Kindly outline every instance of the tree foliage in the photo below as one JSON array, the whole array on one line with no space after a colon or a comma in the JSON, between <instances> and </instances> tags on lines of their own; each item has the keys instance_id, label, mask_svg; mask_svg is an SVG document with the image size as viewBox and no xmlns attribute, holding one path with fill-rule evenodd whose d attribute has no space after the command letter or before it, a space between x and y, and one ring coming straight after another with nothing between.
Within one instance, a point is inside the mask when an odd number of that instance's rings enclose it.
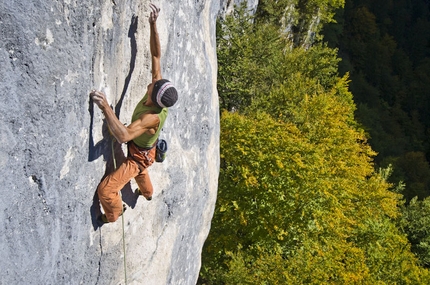
<instances>
[{"instance_id":1,"label":"tree foliage","mask_svg":"<svg viewBox=\"0 0 430 285\"><path fill-rule=\"evenodd\" d=\"M337 18L340 25L332 24L324 28L331 45L339 48L343 59L339 66L341 72L349 72L352 80L350 86L358 107L357 118L370 134L370 143L378 154L375 159L378 164L383 166L394 161L394 173L402 171L406 176L393 176L389 180L397 184L402 178L406 183L404 194L409 202L416 194L421 199L430 195L430 189L416 182L413 174L404 172L408 165L407 155L415 152L424 154L427 161L430 157L430 142L428 134L430 129L430 102L428 98L430 50L430 34L426 31L430 30L430 6L427 0L370 1L366 0L348 0L343 13ZM426 172L425 168L418 172Z\"/></svg>"},{"instance_id":2,"label":"tree foliage","mask_svg":"<svg viewBox=\"0 0 430 285\"><path fill-rule=\"evenodd\" d=\"M256 14L256 20L258 24L264 23L265 24L269 23L277 26L283 31L288 31L289 38L292 39L295 46L301 46L305 44L309 45L307 38L312 37L312 40L319 37L319 33L324 23L329 23L334 21L335 10L344 5L345 0L280 0L276 1L268 0L260 0Z\"/></svg>"},{"instance_id":3,"label":"tree foliage","mask_svg":"<svg viewBox=\"0 0 430 285\"><path fill-rule=\"evenodd\" d=\"M426 198L422 200L418 200L416 196L411 201L409 205L405 207L403 211L404 215L402 216L401 225L404 229L408 235L409 239L412 244L412 250L419 258L421 262L424 266L429 267L430 265L430 198Z\"/></svg>"},{"instance_id":4,"label":"tree foliage","mask_svg":"<svg viewBox=\"0 0 430 285\"><path fill-rule=\"evenodd\" d=\"M254 18L244 12L244 5L242 8L234 11L232 15L217 23L217 48L218 64L219 68L218 73L218 89L220 96L220 104L222 109L233 110L242 109L250 104L255 97L258 89L264 89L268 90L273 83L278 77L277 72L285 45L285 39L281 38L275 26L271 25L258 26L254 25Z\"/></svg>"},{"instance_id":5,"label":"tree foliage","mask_svg":"<svg viewBox=\"0 0 430 285\"><path fill-rule=\"evenodd\" d=\"M250 106L252 102L262 94L269 92L275 87L285 83L288 79L292 84L296 81L293 77L300 76L313 82L306 85L310 88L317 83L325 88L330 88L335 82L335 77L339 60L335 50L320 45L312 46L307 51L302 49L295 49L293 53L289 52L289 40L282 36L278 26L271 23L255 24L255 17L245 13L244 6L242 8L234 11L233 14L217 22L217 52L219 68L218 73L218 89L220 96L220 103L221 109L232 110L243 110Z\"/></svg>"},{"instance_id":6,"label":"tree foliage","mask_svg":"<svg viewBox=\"0 0 430 285\"><path fill-rule=\"evenodd\" d=\"M399 207L402 196L391 190L392 185L387 182L385 172L376 172L372 161L376 154L367 143L366 133L354 120L356 107L349 89L348 75L339 78L337 70L338 59L337 52L323 44L317 44L306 50L299 48L290 49L274 23L258 23L238 10L232 17L228 17L218 25L219 77L219 91L222 103L221 128L221 163L218 198L210 233L204 248L200 284L425 284L430 282L429 271L420 267L407 239L398 226L401 220ZM259 43L264 38L268 45Z\"/></svg>"}]
</instances>

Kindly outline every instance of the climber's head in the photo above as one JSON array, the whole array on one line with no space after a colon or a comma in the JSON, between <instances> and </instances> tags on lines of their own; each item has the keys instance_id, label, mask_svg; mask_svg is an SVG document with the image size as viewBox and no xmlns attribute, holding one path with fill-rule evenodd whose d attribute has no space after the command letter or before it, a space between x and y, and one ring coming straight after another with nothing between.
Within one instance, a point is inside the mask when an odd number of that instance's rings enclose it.
<instances>
[{"instance_id":1,"label":"climber's head","mask_svg":"<svg viewBox=\"0 0 430 285\"><path fill-rule=\"evenodd\" d=\"M178 94L177 91L171 82L165 79L161 79L152 83L152 87L151 100L156 106L163 108L169 107L173 106L176 102L178 98Z\"/></svg>"}]
</instances>

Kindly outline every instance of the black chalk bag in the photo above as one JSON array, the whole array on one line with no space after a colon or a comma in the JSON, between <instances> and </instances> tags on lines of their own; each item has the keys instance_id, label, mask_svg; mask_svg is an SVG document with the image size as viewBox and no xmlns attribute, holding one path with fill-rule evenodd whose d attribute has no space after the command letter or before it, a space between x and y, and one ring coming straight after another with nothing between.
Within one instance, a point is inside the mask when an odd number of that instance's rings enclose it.
<instances>
[{"instance_id":1,"label":"black chalk bag","mask_svg":"<svg viewBox=\"0 0 430 285\"><path fill-rule=\"evenodd\" d=\"M160 163L164 161L166 156L167 149L168 149L167 143L164 139L160 139L157 141L156 148L156 156L155 158L156 162L160 162Z\"/></svg>"}]
</instances>

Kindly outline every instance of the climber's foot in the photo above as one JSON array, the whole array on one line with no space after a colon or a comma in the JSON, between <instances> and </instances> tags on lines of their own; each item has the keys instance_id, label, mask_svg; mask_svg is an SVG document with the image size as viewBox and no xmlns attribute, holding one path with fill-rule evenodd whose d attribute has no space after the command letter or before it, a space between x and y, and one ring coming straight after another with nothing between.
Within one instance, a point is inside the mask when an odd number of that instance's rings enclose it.
<instances>
[{"instance_id":1,"label":"climber's foot","mask_svg":"<svg viewBox=\"0 0 430 285\"><path fill-rule=\"evenodd\" d=\"M152 200L152 196L148 197L145 197L139 188L135 190L135 194L144 196L147 201L151 201Z\"/></svg>"},{"instance_id":2,"label":"climber's foot","mask_svg":"<svg viewBox=\"0 0 430 285\"><path fill-rule=\"evenodd\" d=\"M111 223L107 220L107 218L105 214L100 215L97 219L97 222L99 225L100 226L107 223ZM121 214L120 215L120 216L125 212L127 208L126 204L123 204L123 210Z\"/></svg>"}]
</instances>

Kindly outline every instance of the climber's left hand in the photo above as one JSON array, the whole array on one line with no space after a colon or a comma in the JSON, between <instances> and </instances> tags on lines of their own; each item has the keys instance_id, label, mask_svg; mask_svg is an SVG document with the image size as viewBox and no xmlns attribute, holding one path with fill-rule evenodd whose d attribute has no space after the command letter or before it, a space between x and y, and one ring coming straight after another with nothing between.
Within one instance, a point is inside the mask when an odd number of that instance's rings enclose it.
<instances>
[{"instance_id":1,"label":"climber's left hand","mask_svg":"<svg viewBox=\"0 0 430 285\"><path fill-rule=\"evenodd\" d=\"M155 5L151 3L150 2L150 7L152 11L150 14L149 20L149 24L150 23L152 24L155 23L159 15L160 9L161 8L159 8Z\"/></svg>"}]
</instances>

